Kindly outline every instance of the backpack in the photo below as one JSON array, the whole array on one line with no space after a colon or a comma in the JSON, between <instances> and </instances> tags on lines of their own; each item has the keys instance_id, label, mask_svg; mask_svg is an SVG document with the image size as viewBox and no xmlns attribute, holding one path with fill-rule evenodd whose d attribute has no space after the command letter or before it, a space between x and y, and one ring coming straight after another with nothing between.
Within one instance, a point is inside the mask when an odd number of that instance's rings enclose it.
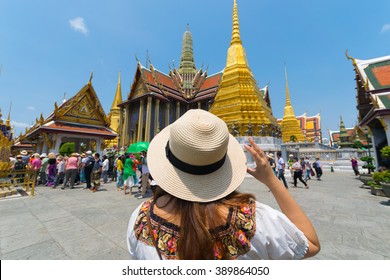
<instances>
[{"instance_id":1,"label":"backpack","mask_svg":"<svg viewBox=\"0 0 390 280\"><path fill-rule=\"evenodd\" d=\"M85 164L85 168L89 170L91 170L93 168L95 161L92 157L88 156L87 160Z\"/></svg>"},{"instance_id":2,"label":"backpack","mask_svg":"<svg viewBox=\"0 0 390 280\"><path fill-rule=\"evenodd\" d=\"M15 171L16 170L20 170L25 169L25 165L23 161L17 161L14 166Z\"/></svg>"},{"instance_id":3,"label":"backpack","mask_svg":"<svg viewBox=\"0 0 390 280\"><path fill-rule=\"evenodd\" d=\"M317 167L317 163L315 162L314 161L312 165L314 169L315 168Z\"/></svg>"}]
</instances>

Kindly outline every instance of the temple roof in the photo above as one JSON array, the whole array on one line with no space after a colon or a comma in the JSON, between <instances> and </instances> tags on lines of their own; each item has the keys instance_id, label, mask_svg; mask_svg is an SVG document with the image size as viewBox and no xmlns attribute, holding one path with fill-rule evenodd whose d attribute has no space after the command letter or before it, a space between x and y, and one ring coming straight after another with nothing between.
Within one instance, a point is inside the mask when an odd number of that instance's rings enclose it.
<instances>
[{"instance_id":1,"label":"temple roof","mask_svg":"<svg viewBox=\"0 0 390 280\"><path fill-rule=\"evenodd\" d=\"M55 102L53 112L45 119L41 113L39 120L37 117L35 124L31 128L27 130L23 138L27 138L34 137L42 132L49 131L65 132L77 134L91 135L98 135L109 139L114 138L118 135L115 132L108 128L109 121L91 83L92 74L89 82L75 95L68 100L58 106Z\"/></svg>"},{"instance_id":2,"label":"temple roof","mask_svg":"<svg viewBox=\"0 0 390 280\"><path fill-rule=\"evenodd\" d=\"M390 56L386 56L367 60L356 59L351 57L346 53L348 59L351 59L356 72L357 92L357 108L359 112L359 125L362 126L366 125L375 119L376 117L390 114Z\"/></svg>"},{"instance_id":3,"label":"temple roof","mask_svg":"<svg viewBox=\"0 0 390 280\"><path fill-rule=\"evenodd\" d=\"M356 66L357 70L358 68L359 73L363 79L363 81L368 82L368 87L370 91L375 90L388 89L390 92L390 56L383 56L385 57L373 58L375 59L366 60L354 59Z\"/></svg>"},{"instance_id":4,"label":"temple roof","mask_svg":"<svg viewBox=\"0 0 390 280\"><path fill-rule=\"evenodd\" d=\"M194 86L192 90L193 98L186 98L185 93L175 79L175 76L171 70L171 76L166 74L150 65L150 69L145 68L139 61L137 67L137 68L127 101L123 102L120 106L124 106L124 104L143 97L147 95L151 95L162 100L168 101L169 100L174 100L186 103L196 102L212 98L216 94L222 74L222 72L207 76L207 72L198 71L199 75L194 77ZM175 68L173 71L178 72Z\"/></svg>"}]
</instances>

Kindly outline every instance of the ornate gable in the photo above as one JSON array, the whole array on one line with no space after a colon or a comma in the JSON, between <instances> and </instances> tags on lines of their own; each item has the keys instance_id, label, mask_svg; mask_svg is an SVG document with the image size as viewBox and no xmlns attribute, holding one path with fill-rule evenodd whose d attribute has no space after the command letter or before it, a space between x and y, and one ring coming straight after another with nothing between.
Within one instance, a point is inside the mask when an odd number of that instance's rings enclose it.
<instances>
[{"instance_id":1,"label":"ornate gable","mask_svg":"<svg viewBox=\"0 0 390 280\"><path fill-rule=\"evenodd\" d=\"M82 124L103 126L107 125L109 121L93 88L92 84L89 83L81 89L76 95L64 103L56 109L52 117L54 118L49 117L48 121L49 120L62 121Z\"/></svg>"}]
</instances>

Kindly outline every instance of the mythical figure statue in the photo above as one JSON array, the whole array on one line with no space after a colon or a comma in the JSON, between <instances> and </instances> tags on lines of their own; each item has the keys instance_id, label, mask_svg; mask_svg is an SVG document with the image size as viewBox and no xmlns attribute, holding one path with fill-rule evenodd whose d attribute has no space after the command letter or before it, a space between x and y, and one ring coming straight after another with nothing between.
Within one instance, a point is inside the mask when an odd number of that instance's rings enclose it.
<instances>
[{"instance_id":1,"label":"mythical figure statue","mask_svg":"<svg viewBox=\"0 0 390 280\"><path fill-rule=\"evenodd\" d=\"M234 137L238 137L239 136L239 132L238 127L234 124L236 123L233 123L230 128L231 128L231 133Z\"/></svg>"}]
</instances>

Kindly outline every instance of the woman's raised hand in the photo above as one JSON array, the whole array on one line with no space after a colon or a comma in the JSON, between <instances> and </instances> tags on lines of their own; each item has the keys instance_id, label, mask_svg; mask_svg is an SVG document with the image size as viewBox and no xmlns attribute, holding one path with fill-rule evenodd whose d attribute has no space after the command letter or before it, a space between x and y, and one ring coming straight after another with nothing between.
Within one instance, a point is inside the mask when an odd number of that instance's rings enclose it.
<instances>
[{"instance_id":1,"label":"woman's raised hand","mask_svg":"<svg viewBox=\"0 0 390 280\"><path fill-rule=\"evenodd\" d=\"M245 149L251 154L256 164L256 168L247 168L247 172L261 182L269 186L272 184L273 180L277 179L269 163L267 158L264 153L260 148L260 147L255 144L252 137L249 137L249 143L250 145L245 144Z\"/></svg>"}]
</instances>

